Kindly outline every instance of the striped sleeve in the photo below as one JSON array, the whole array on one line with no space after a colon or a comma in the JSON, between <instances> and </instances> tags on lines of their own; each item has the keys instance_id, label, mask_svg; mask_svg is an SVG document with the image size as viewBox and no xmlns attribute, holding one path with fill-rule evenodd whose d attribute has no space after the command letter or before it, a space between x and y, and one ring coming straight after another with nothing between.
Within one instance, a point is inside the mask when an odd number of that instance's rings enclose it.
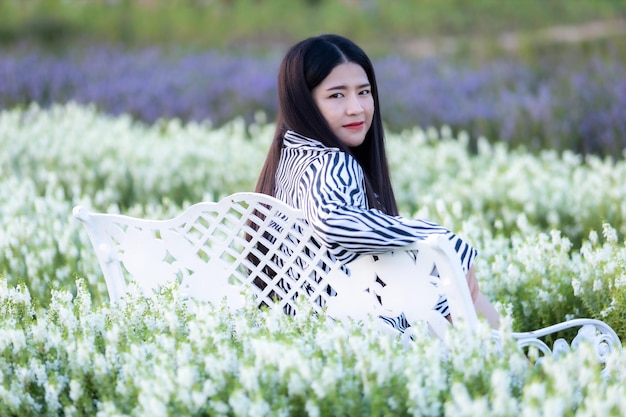
<instances>
[{"instance_id":1,"label":"striped sleeve","mask_svg":"<svg viewBox=\"0 0 626 417\"><path fill-rule=\"evenodd\" d=\"M476 254L476 250L462 239L442 226L423 220L388 215L376 209L369 209L365 192L364 177L362 170L354 158L344 152L328 152L322 154L308 165L305 171L301 173L298 189L300 205L308 221L313 227L321 241L337 259L347 262L359 255L379 253L398 248L435 233L448 235L461 259L463 269L467 272Z\"/></svg>"}]
</instances>

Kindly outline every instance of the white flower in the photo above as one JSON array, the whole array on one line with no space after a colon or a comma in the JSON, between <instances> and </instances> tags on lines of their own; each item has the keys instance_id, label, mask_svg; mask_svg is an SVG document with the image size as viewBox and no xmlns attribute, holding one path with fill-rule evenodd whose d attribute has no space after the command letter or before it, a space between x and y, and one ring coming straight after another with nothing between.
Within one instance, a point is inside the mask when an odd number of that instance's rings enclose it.
<instances>
[{"instance_id":1,"label":"white flower","mask_svg":"<svg viewBox=\"0 0 626 417\"><path fill-rule=\"evenodd\" d=\"M310 398L306 400L305 407L306 412L309 417L320 417L320 411L319 406Z\"/></svg>"},{"instance_id":2,"label":"white flower","mask_svg":"<svg viewBox=\"0 0 626 417\"><path fill-rule=\"evenodd\" d=\"M82 386L80 382L74 379L73 378L70 382L70 391L69 395L71 400L75 402L77 402L83 394L83 390Z\"/></svg>"},{"instance_id":3,"label":"white flower","mask_svg":"<svg viewBox=\"0 0 626 417\"><path fill-rule=\"evenodd\" d=\"M228 403L232 409L235 416L245 417L249 416L249 414L252 402L250 399L242 390L238 389L239 390L234 391L230 397Z\"/></svg>"}]
</instances>

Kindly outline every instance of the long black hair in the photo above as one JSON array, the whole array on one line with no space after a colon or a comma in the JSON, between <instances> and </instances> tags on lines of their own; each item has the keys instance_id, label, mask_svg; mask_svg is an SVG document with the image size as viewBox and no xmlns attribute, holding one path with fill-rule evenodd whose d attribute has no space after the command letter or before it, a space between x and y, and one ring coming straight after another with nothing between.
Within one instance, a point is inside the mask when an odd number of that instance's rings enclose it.
<instances>
[{"instance_id":1,"label":"long black hair","mask_svg":"<svg viewBox=\"0 0 626 417\"><path fill-rule=\"evenodd\" d=\"M366 189L370 208L377 208L390 215L397 215L398 211L391 183L384 144L384 134L379 103L377 83L372 63L363 50L349 39L338 35L327 34L306 39L293 46L286 54L281 64L278 76L278 97L279 107L274 138L257 183L256 192L274 195L275 183L275 175L279 164L284 135L288 129L317 140L327 146L338 148L354 157L362 168L365 175ZM336 66L347 62L351 62L360 65L368 77L374 102L374 113L372 123L363 143L356 147L348 147L335 135L316 105L311 94L312 90L321 83Z\"/></svg>"}]
</instances>

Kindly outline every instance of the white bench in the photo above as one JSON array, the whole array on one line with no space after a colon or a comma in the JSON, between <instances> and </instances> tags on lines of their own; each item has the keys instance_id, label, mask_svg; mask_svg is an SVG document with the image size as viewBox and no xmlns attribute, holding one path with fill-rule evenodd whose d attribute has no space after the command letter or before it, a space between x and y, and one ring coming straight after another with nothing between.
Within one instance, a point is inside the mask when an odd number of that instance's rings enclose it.
<instances>
[{"instance_id":1,"label":"white bench","mask_svg":"<svg viewBox=\"0 0 626 417\"><path fill-rule=\"evenodd\" d=\"M436 335L443 339L450 323L432 309L441 294L447 295L453 323L463 321L468 332L476 331L478 321L460 263L447 239L435 235L393 253L362 256L347 265L334 261L316 240L302 213L269 196L252 193L236 193L218 202L202 202L191 206L178 216L168 220L149 220L114 214L93 213L80 206L74 208L74 216L84 223L102 269L111 301L120 302L129 282L134 281L144 290L149 292L170 281L179 282L182 295L218 303L225 300L231 308L239 308L245 303L240 288L245 287L252 291L257 305L280 309L291 314L296 314L295 299L300 295L311 301L314 312L324 311L336 319L376 317L394 317L404 313L409 323L424 319ZM560 338L551 348L540 338L568 328L580 328L571 345L587 340L595 345L601 362L614 349L622 346L615 332L602 321L590 319L574 319L532 332L514 333L520 347L535 346L545 355L571 348L570 344ZM380 328L392 333L397 332L381 318Z\"/></svg>"}]
</instances>

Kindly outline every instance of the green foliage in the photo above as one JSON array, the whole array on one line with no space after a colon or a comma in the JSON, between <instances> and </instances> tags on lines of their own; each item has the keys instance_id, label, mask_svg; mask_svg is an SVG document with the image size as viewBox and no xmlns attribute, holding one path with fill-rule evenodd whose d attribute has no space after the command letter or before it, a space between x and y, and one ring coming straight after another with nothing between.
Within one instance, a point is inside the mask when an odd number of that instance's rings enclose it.
<instances>
[{"instance_id":1,"label":"green foliage","mask_svg":"<svg viewBox=\"0 0 626 417\"><path fill-rule=\"evenodd\" d=\"M488 43L495 33L519 31L531 37L539 29L554 25L575 24L595 20L625 17L626 3L622 0L572 1L562 0L547 2L526 1L522 4L490 0L463 1L459 0L416 0L397 2L374 0L334 1L244 0L222 1L172 1L158 0L143 2L127 0L113 2L101 0L88 1L31 0L27 2L7 1L0 3L0 27L6 28L2 39L9 41L19 38L34 38L48 45L56 40L86 39L110 42L120 42L133 46L157 43L207 47L268 46L293 42L303 37L322 32L337 32L356 39L371 51L385 51L399 39L407 40L446 36L477 37Z\"/></svg>"}]
</instances>

